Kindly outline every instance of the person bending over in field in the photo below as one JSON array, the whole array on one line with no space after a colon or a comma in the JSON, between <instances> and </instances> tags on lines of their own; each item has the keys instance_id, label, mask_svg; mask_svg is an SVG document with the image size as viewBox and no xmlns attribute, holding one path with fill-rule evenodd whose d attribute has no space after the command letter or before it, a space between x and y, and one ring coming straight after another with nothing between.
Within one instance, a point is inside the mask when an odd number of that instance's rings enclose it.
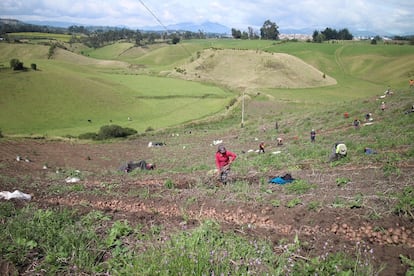
<instances>
[{"instance_id":1,"label":"person bending over in field","mask_svg":"<svg viewBox=\"0 0 414 276\"><path fill-rule=\"evenodd\" d=\"M220 180L224 185L227 184L227 178L230 171L230 166L233 161L237 158L236 154L230 151L226 150L225 146L223 145L219 145L217 151L215 155L215 160L216 166L218 170L218 175Z\"/></svg>"},{"instance_id":2,"label":"person bending over in field","mask_svg":"<svg viewBox=\"0 0 414 276\"><path fill-rule=\"evenodd\" d=\"M262 141L259 145L259 153L265 153L265 143Z\"/></svg>"},{"instance_id":3,"label":"person bending over in field","mask_svg":"<svg viewBox=\"0 0 414 276\"><path fill-rule=\"evenodd\" d=\"M332 153L330 157L330 161L336 161L342 158L347 156L347 148L345 144L341 142L336 142L338 143L335 143Z\"/></svg>"}]
</instances>

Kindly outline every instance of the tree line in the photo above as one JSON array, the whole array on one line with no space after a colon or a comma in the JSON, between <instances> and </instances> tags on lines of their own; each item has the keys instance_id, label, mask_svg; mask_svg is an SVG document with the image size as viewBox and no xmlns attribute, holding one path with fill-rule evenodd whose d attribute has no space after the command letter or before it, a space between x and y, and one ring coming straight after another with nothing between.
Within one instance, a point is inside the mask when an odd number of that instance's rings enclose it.
<instances>
[{"instance_id":1,"label":"tree line","mask_svg":"<svg viewBox=\"0 0 414 276\"><path fill-rule=\"evenodd\" d=\"M325 30L321 31L316 30L314 31L312 36L313 42L317 42L320 43L324 41L331 40L351 40L353 39L353 35L349 32L347 28L342 29L338 31L334 29L326 27Z\"/></svg>"},{"instance_id":2,"label":"tree line","mask_svg":"<svg viewBox=\"0 0 414 276\"><path fill-rule=\"evenodd\" d=\"M11 23L5 23L0 21L0 36L9 41L7 33L32 32L41 32L48 33L67 34L71 35L70 43L80 42L90 47L98 48L117 41L122 40L134 43L138 46L142 46L148 44L152 44L158 41L167 42L174 44L179 43L181 39L203 39L211 37L217 37L217 34L209 34L199 30L198 32L184 31L147 31L133 30L125 28L111 27L89 27L73 25L66 28L43 26L28 24L15 20Z\"/></svg>"},{"instance_id":3,"label":"tree line","mask_svg":"<svg viewBox=\"0 0 414 276\"><path fill-rule=\"evenodd\" d=\"M279 28L276 23L269 20L266 20L263 24L263 25L260 29L260 33L249 26L247 31L243 31L243 32L237 29L233 28L231 30L231 34L233 38L238 39L251 39L251 40L255 39L274 40L278 40L280 34L278 28Z\"/></svg>"},{"instance_id":4,"label":"tree line","mask_svg":"<svg viewBox=\"0 0 414 276\"><path fill-rule=\"evenodd\" d=\"M219 34L206 33L200 30L198 32L184 31L149 31L133 30L125 28L113 27L89 27L73 25L67 28L57 27L43 26L28 24L15 20L14 24L8 24L0 21L0 34L6 41L8 40L7 33L30 32L39 32L63 34L71 34L70 44L78 42L93 48L98 48L120 40L124 40L133 43L138 46L143 46L147 44L153 44L160 41L175 44L179 43L183 39L202 39L214 37L218 37ZM278 25L270 20L266 20L263 24L260 30L256 30L249 26L246 32L235 28L231 28L231 36L235 39L247 39L278 40L280 34ZM314 30L311 41L319 43L330 40L352 40L353 36L346 27L338 31L328 27L322 31ZM412 37L398 37L398 40L412 40Z\"/></svg>"},{"instance_id":5,"label":"tree line","mask_svg":"<svg viewBox=\"0 0 414 276\"><path fill-rule=\"evenodd\" d=\"M276 23L269 20L266 20L263 25L260 29L260 33L254 30L252 27L248 27L248 30L243 32L237 29L233 28L231 30L232 37L236 39L255 39L274 40L278 40L280 33L278 29L279 28ZM322 42L328 40L353 40L353 35L346 28L338 31L329 27L324 30L320 31L315 30L313 34L313 42Z\"/></svg>"}]
</instances>

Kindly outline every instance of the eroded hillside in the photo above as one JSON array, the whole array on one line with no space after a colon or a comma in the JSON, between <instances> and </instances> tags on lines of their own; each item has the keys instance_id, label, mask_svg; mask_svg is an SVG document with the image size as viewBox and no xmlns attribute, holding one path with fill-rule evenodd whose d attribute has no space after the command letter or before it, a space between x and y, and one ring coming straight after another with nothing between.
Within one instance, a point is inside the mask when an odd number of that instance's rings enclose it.
<instances>
[{"instance_id":1,"label":"eroded hillside","mask_svg":"<svg viewBox=\"0 0 414 276\"><path fill-rule=\"evenodd\" d=\"M201 52L187 64L175 68L175 72L171 73L172 76L176 76L190 80L201 81L205 81L232 88L240 89L247 88L302 88L324 86L332 85L336 84L336 80L298 58L291 55L279 53L269 53L261 51L222 49L224 50L211 49L207 49Z\"/></svg>"}]
</instances>

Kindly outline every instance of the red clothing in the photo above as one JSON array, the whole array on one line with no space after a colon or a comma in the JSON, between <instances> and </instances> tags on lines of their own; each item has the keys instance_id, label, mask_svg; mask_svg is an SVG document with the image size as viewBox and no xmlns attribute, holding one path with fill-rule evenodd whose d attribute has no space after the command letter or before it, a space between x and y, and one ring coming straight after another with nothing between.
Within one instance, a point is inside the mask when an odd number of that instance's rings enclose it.
<instances>
[{"instance_id":1,"label":"red clothing","mask_svg":"<svg viewBox=\"0 0 414 276\"><path fill-rule=\"evenodd\" d=\"M219 170L230 163L231 160L231 162L235 160L237 156L235 153L228 151L227 151L224 153L216 152L215 159L216 165Z\"/></svg>"}]
</instances>

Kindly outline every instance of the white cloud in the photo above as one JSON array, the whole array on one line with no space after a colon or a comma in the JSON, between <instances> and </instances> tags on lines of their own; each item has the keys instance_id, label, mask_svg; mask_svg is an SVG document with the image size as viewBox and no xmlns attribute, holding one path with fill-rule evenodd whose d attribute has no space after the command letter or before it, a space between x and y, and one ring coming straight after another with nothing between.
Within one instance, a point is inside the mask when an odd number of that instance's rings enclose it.
<instances>
[{"instance_id":1,"label":"white cloud","mask_svg":"<svg viewBox=\"0 0 414 276\"><path fill-rule=\"evenodd\" d=\"M165 26L182 22L192 22L199 23L205 21L217 22L231 28L245 30L249 27L260 28L265 20L269 19L277 24L280 29L295 28L306 28L323 29L327 27L337 28L360 29L376 31L392 32L398 34L414 32L414 6L411 0L331 0L327 1L315 0L282 1L266 0L197 0L174 0L168 1L148 0L10 0L2 0L0 4L0 18L13 18L21 20L68 21L80 24L97 25L123 25L133 28L163 24Z\"/></svg>"}]
</instances>

